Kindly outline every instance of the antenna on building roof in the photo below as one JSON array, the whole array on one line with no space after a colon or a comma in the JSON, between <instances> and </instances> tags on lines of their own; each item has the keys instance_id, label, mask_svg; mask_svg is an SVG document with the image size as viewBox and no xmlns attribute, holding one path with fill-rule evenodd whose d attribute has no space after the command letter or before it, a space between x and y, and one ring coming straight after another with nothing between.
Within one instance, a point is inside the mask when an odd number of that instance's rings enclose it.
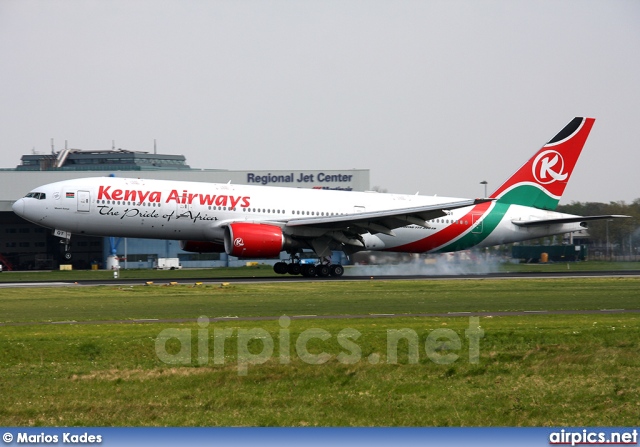
<instances>
[{"instance_id":1,"label":"antenna on building roof","mask_svg":"<svg viewBox=\"0 0 640 447\"><path fill-rule=\"evenodd\" d=\"M112 151L115 151L115 140L112 140Z\"/></svg>"},{"instance_id":2,"label":"antenna on building roof","mask_svg":"<svg viewBox=\"0 0 640 447\"><path fill-rule=\"evenodd\" d=\"M54 140L55 139L51 138L51 154L54 155L55 153L54 144Z\"/></svg>"},{"instance_id":3,"label":"antenna on building roof","mask_svg":"<svg viewBox=\"0 0 640 447\"><path fill-rule=\"evenodd\" d=\"M156 139L154 139L154 155L157 155L157 150Z\"/></svg>"}]
</instances>

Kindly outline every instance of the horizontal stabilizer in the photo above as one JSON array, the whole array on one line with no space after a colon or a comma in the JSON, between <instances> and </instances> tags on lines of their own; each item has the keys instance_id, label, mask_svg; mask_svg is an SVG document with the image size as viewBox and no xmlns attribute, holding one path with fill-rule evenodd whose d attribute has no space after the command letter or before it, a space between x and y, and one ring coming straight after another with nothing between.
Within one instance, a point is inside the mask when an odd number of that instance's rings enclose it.
<instances>
[{"instance_id":1,"label":"horizontal stabilizer","mask_svg":"<svg viewBox=\"0 0 640 447\"><path fill-rule=\"evenodd\" d=\"M525 221L516 220L512 220L512 223L518 226L525 227L546 226L551 225L572 223L581 222L619 218L628 218L632 216L620 215L600 215L596 216L575 216L564 218L545 219Z\"/></svg>"}]
</instances>

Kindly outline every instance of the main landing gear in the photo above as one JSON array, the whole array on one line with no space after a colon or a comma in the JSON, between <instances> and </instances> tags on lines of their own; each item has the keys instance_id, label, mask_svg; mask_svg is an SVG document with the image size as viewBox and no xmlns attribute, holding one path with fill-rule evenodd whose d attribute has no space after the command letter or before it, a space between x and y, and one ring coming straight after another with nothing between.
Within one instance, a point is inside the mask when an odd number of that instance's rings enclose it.
<instances>
[{"instance_id":1,"label":"main landing gear","mask_svg":"<svg viewBox=\"0 0 640 447\"><path fill-rule=\"evenodd\" d=\"M283 262L278 262L274 264L274 269L275 273L296 275L300 274L305 277L327 277L331 276L336 277L341 277L344 273L344 267L340 264L331 264L324 260L317 264L302 264L297 256L292 258L289 263Z\"/></svg>"}]
</instances>

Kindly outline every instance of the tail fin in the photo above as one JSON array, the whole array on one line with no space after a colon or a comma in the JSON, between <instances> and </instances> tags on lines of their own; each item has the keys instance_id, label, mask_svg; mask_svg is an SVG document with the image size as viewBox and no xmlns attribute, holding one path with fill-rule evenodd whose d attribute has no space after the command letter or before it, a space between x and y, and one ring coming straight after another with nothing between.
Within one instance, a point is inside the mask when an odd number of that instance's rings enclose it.
<instances>
[{"instance_id":1,"label":"tail fin","mask_svg":"<svg viewBox=\"0 0 640 447\"><path fill-rule=\"evenodd\" d=\"M596 119L576 117L545 145L511 177L490 196L500 203L516 204L534 207L541 209L554 210L557 206L592 127Z\"/></svg>"}]
</instances>

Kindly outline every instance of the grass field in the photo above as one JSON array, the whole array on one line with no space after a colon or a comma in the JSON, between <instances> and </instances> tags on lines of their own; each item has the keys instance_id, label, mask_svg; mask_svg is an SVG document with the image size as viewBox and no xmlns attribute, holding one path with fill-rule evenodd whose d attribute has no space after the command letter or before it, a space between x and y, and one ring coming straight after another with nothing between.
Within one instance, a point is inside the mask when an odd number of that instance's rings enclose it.
<instances>
[{"instance_id":1,"label":"grass field","mask_svg":"<svg viewBox=\"0 0 640 447\"><path fill-rule=\"evenodd\" d=\"M13 322L125 320L135 318L187 318L229 316L273 316L274 320L185 323L46 325L0 326L0 425L113 426L133 425L206 426L226 425L255 426L532 426L547 425L636 426L640 402L640 314L568 315L532 315L516 317L484 317L475 322L466 317L303 320L277 320L282 315L315 314L319 315L561 309L639 308L640 279L590 279L346 282L217 286L87 287L32 289L0 289L0 322ZM470 359L473 341L465 332L480 324L479 362ZM387 342L399 333L408 335L393 348ZM311 364L310 359L322 359L321 353L329 356L325 363ZM433 362L450 355L450 363ZM175 336L159 343L166 334Z\"/></svg>"},{"instance_id":2,"label":"grass field","mask_svg":"<svg viewBox=\"0 0 640 447\"><path fill-rule=\"evenodd\" d=\"M230 285L188 285L168 286L164 285L115 287L111 286L50 288L0 288L0 323L35 321L64 321L157 319L238 316L327 315L395 314L485 311L616 309L639 309L640 278L611 278L532 280L471 280L326 282L314 281L292 284L282 283Z\"/></svg>"}]
</instances>

